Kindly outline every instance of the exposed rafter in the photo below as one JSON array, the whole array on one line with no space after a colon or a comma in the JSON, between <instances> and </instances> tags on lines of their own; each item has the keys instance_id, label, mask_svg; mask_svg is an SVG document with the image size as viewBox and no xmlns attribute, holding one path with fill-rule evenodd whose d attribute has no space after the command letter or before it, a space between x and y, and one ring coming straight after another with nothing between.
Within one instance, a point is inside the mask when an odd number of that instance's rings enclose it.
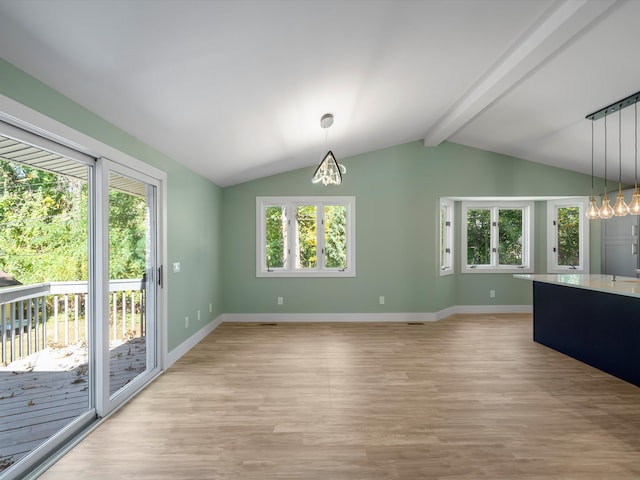
<instances>
[{"instance_id":1,"label":"exposed rafter","mask_svg":"<svg viewBox=\"0 0 640 480\"><path fill-rule=\"evenodd\" d=\"M424 146L436 146L451 136L502 95L514 86L563 47L570 43L576 36L595 23L600 17L625 0L565 0L552 8L532 26L480 80L458 100L437 123L433 125L424 138Z\"/></svg>"}]
</instances>

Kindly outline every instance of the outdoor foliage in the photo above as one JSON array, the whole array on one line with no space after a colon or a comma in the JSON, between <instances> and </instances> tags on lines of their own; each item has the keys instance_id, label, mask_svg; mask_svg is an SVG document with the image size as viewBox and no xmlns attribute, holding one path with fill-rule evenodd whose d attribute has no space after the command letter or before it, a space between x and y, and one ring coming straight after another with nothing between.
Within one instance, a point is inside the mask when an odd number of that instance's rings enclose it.
<instances>
[{"instance_id":1,"label":"outdoor foliage","mask_svg":"<svg viewBox=\"0 0 640 480\"><path fill-rule=\"evenodd\" d=\"M284 247L286 243L286 229L285 208L278 206L271 206L266 208L266 259L268 268L280 268L284 267L285 260L284 253Z\"/></svg>"},{"instance_id":2,"label":"outdoor foliage","mask_svg":"<svg viewBox=\"0 0 640 480\"><path fill-rule=\"evenodd\" d=\"M557 209L558 237L558 265L565 266L580 265L579 254L579 233L580 211L579 207L561 207Z\"/></svg>"},{"instance_id":3,"label":"outdoor foliage","mask_svg":"<svg viewBox=\"0 0 640 480\"><path fill-rule=\"evenodd\" d=\"M491 263L491 211L488 209L474 209L468 211L467 218L467 243L468 247L467 254L467 265L487 265Z\"/></svg>"},{"instance_id":4,"label":"outdoor foliage","mask_svg":"<svg viewBox=\"0 0 640 480\"><path fill-rule=\"evenodd\" d=\"M109 244L110 252L109 257L110 279L142 278L146 268L146 227L145 223L146 213L146 203L144 199L124 192L115 191L111 189L109 193Z\"/></svg>"},{"instance_id":5,"label":"outdoor foliage","mask_svg":"<svg viewBox=\"0 0 640 480\"><path fill-rule=\"evenodd\" d=\"M521 209L498 209L497 231L498 239L497 245L498 265L522 265L522 253L523 213ZM491 265L491 233L492 229L490 209L469 209L467 215L467 265Z\"/></svg>"},{"instance_id":6,"label":"outdoor foliage","mask_svg":"<svg viewBox=\"0 0 640 480\"><path fill-rule=\"evenodd\" d=\"M318 233L317 206L312 205L300 205L295 208L295 230L297 234L295 239L296 263L296 268L303 269L312 269L317 267L318 257L317 237ZM325 268L346 268L346 206L324 206L325 221L324 230L324 238ZM289 232L294 230L289 228L285 206L270 206L265 208L266 222L266 259L268 268L284 268L287 256L285 251Z\"/></svg>"},{"instance_id":7,"label":"outdoor foliage","mask_svg":"<svg viewBox=\"0 0 640 480\"><path fill-rule=\"evenodd\" d=\"M296 267L306 269L311 268L315 268L317 264L317 236L316 229L317 225L316 206L297 206L296 217L298 232L296 240L296 249L298 253L297 263Z\"/></svg>"},{"instance_id":8,"label":"outdoor foliage","mask_svg":"<svg viewBox=\"0 0 640 480\"><path fill-rule=\"evenodd\" d=\"M30 284L53 281L88 280L88 195L86 182L0 159L0 268L24 284ZM110 278L141 278L145 268L145 216L144 199L120 192L111 191L110 196Z\"/></svg>"},{"instance_id":9,"label":"outdoor foliage","mask_svg":"<svg viewBox=\"0 0 640 480\"><path fill-rule=\"evenodd\" d=\"M346 230L347 226L346 217L346 206L325 206L325 266L328 268L347 268L346 261L347 254L346 245L347 235Z\"/></svg>"},{"instance_id":10,"label":"outdoor foliage","mask_svg":"<svg viewBox=\"0 0 640 480\"><path fill-rule=\"evenodd\" d=\"M498 228L499 236L498 243L499 265L522 265L523 256L522 241L523 227L523 211L520 209L500 209L498 216Z\"/></svg>"}]
</instances>

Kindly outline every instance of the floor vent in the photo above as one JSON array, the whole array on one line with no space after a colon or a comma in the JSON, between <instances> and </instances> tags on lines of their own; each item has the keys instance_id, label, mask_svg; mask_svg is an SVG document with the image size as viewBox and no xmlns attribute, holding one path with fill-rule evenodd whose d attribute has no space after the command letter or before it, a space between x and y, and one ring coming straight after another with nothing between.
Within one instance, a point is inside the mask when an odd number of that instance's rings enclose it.
<instances>
[{"instance_id":1,"label":"floor vent","mask_svg":"<svg viewBox=\"0 0 640 480\"><path fill-rule=\"evenodd\" d=\"M275 323L261 323L258 325L263 326L276 326L279 324Z\"/></svg>"},{"instance_id":2,"label":"floor vent","mask_svg":"<svg viewBox=\"0 0 640 480\"><path fill-rule=\"evenodd\" d=\"M407 325L424 325L424 322L408 322Z\"/></svg>"}]
</instances>

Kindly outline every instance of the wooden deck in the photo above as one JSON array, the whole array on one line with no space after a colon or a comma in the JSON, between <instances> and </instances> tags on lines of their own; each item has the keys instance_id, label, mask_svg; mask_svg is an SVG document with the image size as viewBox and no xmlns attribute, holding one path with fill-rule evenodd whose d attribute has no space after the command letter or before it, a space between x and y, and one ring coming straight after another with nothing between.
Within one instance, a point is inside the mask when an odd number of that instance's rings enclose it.
<instances>
[{"instance_id":1,"label":"wooden deck","mask_svg":"<svg viewBox=\"0 0 640 480\"><path fill-rule=\"evenodd\" d=\"M0 372L0 471L19 460L89 408L88 369L86 362L71 370L65 371L40 371ZM111 350L111 365L110 392L114 392L125 385L146 368L146 347L144 338L135 338Z\"/></svg>"}]
</instances>

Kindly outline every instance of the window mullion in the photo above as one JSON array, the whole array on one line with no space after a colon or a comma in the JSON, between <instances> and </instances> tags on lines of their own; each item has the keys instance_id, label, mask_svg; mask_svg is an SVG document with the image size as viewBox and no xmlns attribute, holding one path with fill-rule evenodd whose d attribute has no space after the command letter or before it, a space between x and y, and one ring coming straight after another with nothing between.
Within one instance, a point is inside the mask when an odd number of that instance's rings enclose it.
<instances>
[{"instance_id":1,"label":"window mullion","mask_svg":"<svg viewBox=\"0 0 640 480\"><path fill-rule=\"evenodd\" d=\"M297 237L297 231L298 227L295 214L296 210L295 205L291 204L285 204L285 215L287 224L286 227L286 237L285 246L286 250L285 255L285 269L290 271L294 270L296 256L295 251L295 240Z\"/></svg>"},{"instance_id":2,"label":"window mullion","mask_svg":"<svg viewBox=\"0 0 640 480\"><path fill-rule=\"evenodd\" d=\"M495 267L499 266L498 246L499 236L498 228L499 208L491 208L491 236L491 266Z\"/></svg>"},{"instance_id":3,"label":"window mullion","mask_svg":"<svg viewBox=\"0 0 640 480\"><path fill-rule=\"evenodd\" d=\"M558 256L560 243L559 240L558 212L559 207L555 206L553 210L554 214L552 221L553 240L552 249L552 263L553 268L559 268L559 263Z\"/></svg>"},{"instance_id":4,"label":"window mullion","mask_svg":"<svg viewBox=\"0 0 640 480\"><path fill-rule=\"evenodd\" d=\"M316 237L317 253L316 251L317 259L317 267L320 271L325 269L325 221L324 204L316 204Z\"/></svg>"}]
</instances>

